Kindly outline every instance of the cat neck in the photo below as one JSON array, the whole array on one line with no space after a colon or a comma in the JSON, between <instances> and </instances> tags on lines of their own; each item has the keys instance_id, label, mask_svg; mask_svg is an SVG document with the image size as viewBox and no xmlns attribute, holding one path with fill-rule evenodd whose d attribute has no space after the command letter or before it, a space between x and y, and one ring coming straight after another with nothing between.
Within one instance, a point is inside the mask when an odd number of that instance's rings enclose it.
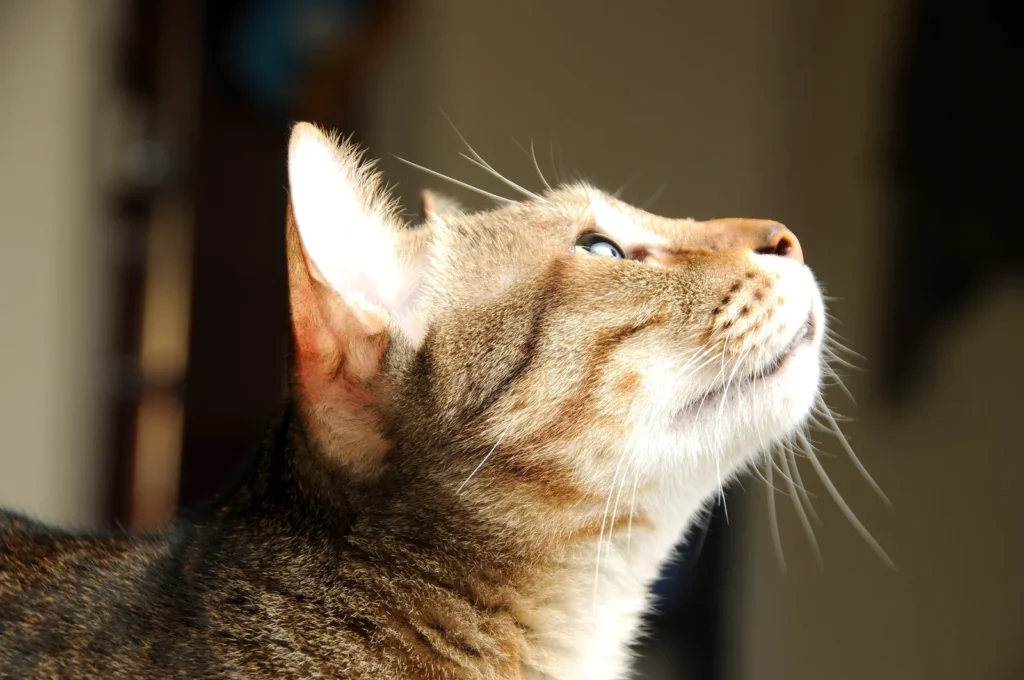
<instances>
[{"instance_id":1,"label":"cat neck","mask_svg":"<svg viewBox=\"0 0 1024 680\"><path fill-rule=\"evenodd\" d=\"M251 466L246 481L218 509L221 518L256 517L265 531L288 537L290 554L280 553L282 541L264 541L267 553L258 559L265 574L285 580L277 587L307 600L314 596L349 606L362 591L379 600L372 612L348 612L372 619L383 640L408 651L410 665L461 668L503 668L507 677L599 680L624 677L652 583L698 503L673 508L672 517L653 517L645 511L629 513L624 504L613 519L598 502L590 510L557 520L487 511L480 493L467 495L438 481L416 463L427 464L420 452L393 450L394 464L375 482L354 482L345 470L308 446L292 410L274 428L270 441ZM648 504L662 502L648 494L642 495Z\"/></svg>"}]
</instances>

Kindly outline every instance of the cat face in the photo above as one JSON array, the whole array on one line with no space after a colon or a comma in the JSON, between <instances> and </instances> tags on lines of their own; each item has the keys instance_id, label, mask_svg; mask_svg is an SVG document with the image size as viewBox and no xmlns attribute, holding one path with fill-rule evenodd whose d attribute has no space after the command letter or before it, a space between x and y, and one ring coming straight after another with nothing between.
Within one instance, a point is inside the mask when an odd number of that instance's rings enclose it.
<instances>
[{"instance_id":1,"label":"cat face","mask_svg":"<svg viewBox=\"0 0 1024 680\"><path fill-rule=\"evenodd\" d=\"M431 473L442 485L475 486L480 497L528 494L571 503L604 502L611 488L629 486L632 493L667 487L702 498L753 455L797 428L809 413L818 391L824 316L821 295L794 235L780 224L762 220L727 219L702 222L664 218L639 210L585 184L561 187L529 200L485 212L465 213L452 203L428 196L424 224L405 226L353 150L302 124L293 133L290 155L291 192L290 269L296 348L294 386L312 432L326 452L337 451L353 469L372 476L387 465L387 449L396 442L432 461Z\"/></svg>"}]
</instances>

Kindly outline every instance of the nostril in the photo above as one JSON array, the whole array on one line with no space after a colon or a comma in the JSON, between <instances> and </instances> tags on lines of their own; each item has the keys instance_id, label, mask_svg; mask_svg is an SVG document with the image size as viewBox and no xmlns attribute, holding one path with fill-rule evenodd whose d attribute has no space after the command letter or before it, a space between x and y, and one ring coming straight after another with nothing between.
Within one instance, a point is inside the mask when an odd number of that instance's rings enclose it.
<instances>
[{"instance_id":1,"label":"nostril","mask_svg":"<svg viewBox=\"0 0 1024 680\"><path fill-rule=\"evenodd\" d=\"M797 238L787 227L777 226L771 230L768 235L767 242L764 246L757 248L755 252L762 254L774 255L791 259L803 262L803 257L801 247Z\"/></svg>"},{"instance_id":2,"label":"nostril","mask_svg":"<svg viewBox=\"0 0 1024 680\"><path fill-rule=\"evenodd\" d=\"M789 240L785 239L781 239L776 243L758 248L754 251L760 254L775 255L785 257L791 254L793 247Z\"/></svg>"},{"instance_id":3,"label":"nostril","mask_svg":"<svg viewBox=\"0 0 1024 680\"><path fill-rule=\"evenodd\" d=\"M791 253L793 249L792 243L787 238L781 238L774 248L774 254L785 257Z\"/></svg>"}]
</instances>

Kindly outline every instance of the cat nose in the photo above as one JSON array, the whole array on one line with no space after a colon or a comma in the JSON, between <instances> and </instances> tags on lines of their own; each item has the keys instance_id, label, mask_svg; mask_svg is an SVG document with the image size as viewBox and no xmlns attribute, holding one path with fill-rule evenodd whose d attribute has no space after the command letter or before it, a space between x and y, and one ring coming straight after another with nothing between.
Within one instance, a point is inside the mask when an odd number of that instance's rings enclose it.
<instances>
[{"instance_id":1,"label":"cat nose","mask_svg":"<svg viewBox=\"0 0 1024 680\"><path fill-rule=\"evenodd\" d=\"M801 264L805 263L801 245L795 234L784 225L774 220L742 218L723 218L695 224L693 243L707 243L712 250L739 250L777 256L793 260Z\"/></svg>"},{"instance_id":2,"label":"cat nose","mask_svg":"<svg viewBox=\"0 0 1024 680\"><path fill-rule=\"evenodd\" d=\"M785 226L778 224L773 224L766 232L761 246L755 248L755 252L783 257L795 260L800 263L804 264L803 252L799 241L794 233Z\"/></svg>"}]
</instances>

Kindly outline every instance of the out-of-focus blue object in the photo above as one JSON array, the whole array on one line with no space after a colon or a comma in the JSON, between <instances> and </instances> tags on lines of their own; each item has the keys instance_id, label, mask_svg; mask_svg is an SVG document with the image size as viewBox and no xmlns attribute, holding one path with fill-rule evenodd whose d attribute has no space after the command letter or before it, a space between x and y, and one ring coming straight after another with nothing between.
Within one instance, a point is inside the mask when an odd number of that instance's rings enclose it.
<instances>
[{"instance_id":1,"label":"out-of-focus blue object","mask_svg":"<svg viewBox=\"0 0 1024 680\"><path fill-rule=\"evenodd\" d=\"M373 0L254 0L241 10L228 31L226 63L229 76L261 106L278 110L287 109L294 100L312 61L326 48L356 31L367 15Z\"/></svg>"}]
</instances>

